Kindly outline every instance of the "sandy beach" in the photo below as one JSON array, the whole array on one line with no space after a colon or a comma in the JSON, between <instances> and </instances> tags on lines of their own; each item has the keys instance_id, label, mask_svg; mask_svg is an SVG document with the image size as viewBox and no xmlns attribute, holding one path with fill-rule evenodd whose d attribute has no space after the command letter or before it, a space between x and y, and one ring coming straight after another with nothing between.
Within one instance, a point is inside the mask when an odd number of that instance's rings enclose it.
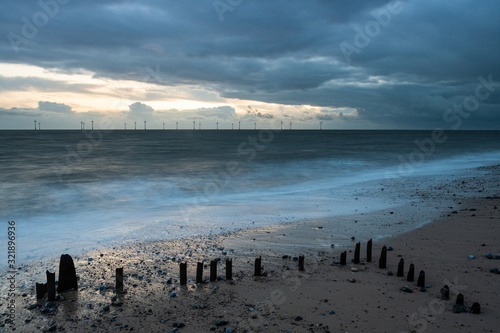
<instances>
[{"instance_id":1,"label":"sandy beach","mask_svg":"<svg viewBox=\"0 0 500 333\"><path fill-rule=\"evenodd\" d=\"M500 314L498 274L491 273L490 268L500 268L500 260L486 258L486 254L500 255L499 195L498 168L489 168L487 180L475 177L458 181L435 192L436 196L453 195L454 206L440 207L433 222L398 236L373 239L373 261L366 262L366 239L357 237L341 239L335 236L339 224L375 223L390 228L392 224L403 223L400 218L410 206L415 207L419 201L432 200L429 195L421 192L409 206L385 211L341 217L331 220L317 220L239 231L229 234L182 239L172 241L138 243L131 247L114 247L74 257L78 279L78 291L64 292L53 305L35 298L35 282L45 282L43 272L47 269L57 272L58 260L44 260L20 266L17 274L18 292L14 325L6 324L7 317L6 303L2 304L1 330L23 332L59 331L72 332L117 332L121 331L146 332L422 332L497 332ZM481 306L481 314L452 313L458 292L464 295L466 307L477 301ZM115 295L115 270L123 266L125 293ZM188 281L186 286L179 286L179 262L188 262ZM208 282L210 261L218 258L218 281ZM387 268L382 269L377 266L383 245L393 248L387 254ZM195 284L196 264L203 260L205 284ZM230 257L233 263L233 280L225 280L224 261ZM263 276L254 277L254 259L262 256ZM352 263L355 245L358 240L361 244L361 263ZM416 285L420 270L425 271L426 292ZM410 263L415 265L415 280L408 283L406 276ZM397 266L402 257L405 263L404 277L396 277ZM446 284L450 289L450 300L442 300L440 290ZM297 258L300 254L305 256L305 270L299 272ZM339 266L340 254L347 250L347 265ZM406 285L412 293L402 291ZM6 279L5 271L0 278Z\"/></svg>"}]
</instances>

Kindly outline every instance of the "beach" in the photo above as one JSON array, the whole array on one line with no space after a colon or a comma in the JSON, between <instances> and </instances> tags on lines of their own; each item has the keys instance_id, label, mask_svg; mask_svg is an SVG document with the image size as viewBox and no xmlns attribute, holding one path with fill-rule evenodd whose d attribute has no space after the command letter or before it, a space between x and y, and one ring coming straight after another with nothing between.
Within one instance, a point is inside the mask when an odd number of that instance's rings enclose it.
<instances>
[{"instance_id":1,"label":"beach","mask_svg":"<svg viewBox=\"0 0 500 333\"><path fill-rule=\"evenodd\" d=\"M407 205L369 213L352 214L331 219L320 219L247 229L229 233L164 241L144 242L102 249L74 257L78 279L78 291L69 291L45 310L45 300L35 300L35 282L44 282L44 270L57 271L58 260L41 260L20 266L16 275L19 285L14 326L6 324L6 304L2 304L2 331L38 332L45 331L88 332L132 331L159 332L394 332L496 332L500 310L498 304L498 275L489 270L500 265L500 261L486 258L487 253L500 254L498 238L500 234L499 213L499 167L489 167L482 170L484 175L458 179L438 189L414 189L415 200ZM372 262L366 262L366 238L357 236L336 238L336 223L358 225L373 223L390 229L392 224L403 223L402 218L409 209L429 209L429 202L440 196L451 196L454 205L436 208L436 216L431 222L397 236L374 239ZM464 295L466 307L477 301L481 306L481 314L452 313L458 292ZM115 270L124 267L124 293L115 295ZM188 262L187 286L179 286L179 262ZM210 260L218 260L218 281L208 282ZM204 261L204 284L195 284L196 266L197 261ZM385 245L393 249L387 252L387 268L378 268L381 247ZM230 257L233 263L233 280L225 280L224 261ZM262 257L263 276L254 276L254 260ZM352 263L355 245L359 241L361 245L361 263ZM425 293L416 286L420 270L425 271ZM405 263L405 277L396 277L397 266L402 257ZM415 281L407 282L406 275L411 262L415 265ZM440 290L446 284L450 289L450 299L442 300ZM339 266L340 254L347 250L347 265ZM304 271L299 271L297 259L302 254L305 258ZM401 291L406 285L413 293Z\"/></svg>"}]
</instances>

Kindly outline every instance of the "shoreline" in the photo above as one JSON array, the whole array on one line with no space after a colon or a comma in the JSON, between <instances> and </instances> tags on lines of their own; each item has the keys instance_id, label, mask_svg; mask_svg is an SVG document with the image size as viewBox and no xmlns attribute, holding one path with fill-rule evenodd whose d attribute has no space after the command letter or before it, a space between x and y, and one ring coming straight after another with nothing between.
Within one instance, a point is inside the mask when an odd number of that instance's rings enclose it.
<instances>
[{"instance_id":1,"label":"shoreline","mask_svg":"<svg viewBox=\"0 0 500 333\"><path fill-rule=\"evenodd\" d=\"M486 199L489 193L477 192L477 199L456 198L454 206L440 207L440 216L429 223L394 237L374 240L373 261L366 264L364 252L366 240L358 236L354 241L346 238L331 242L331 228L336 228L327 220L317 220L242 230L226 234L158 242L140 242L129 249L115 247L94 251L74 257L79 283L79 292L64 292L65 299L57 302L54 314L40 314L44 302L35 301L34 282L45 282L36 271L57 270L59 260L41 261L22 266L18 273L20 285L17 299L16 328L23 332L40 332L55 324L57 331L85 332L89 330L100 332L138 330L145 326L151 333L174 330L173 324L181 322L186 324L178 332L209 332L213 326L219 332L230 326L233 332L256 332L260 330L283 332L343 332L347 331L364 332L388 331L401 332L476 331L476 327L494 332L500 311L495 307L495 299L500 293L495 287L499 275L491 274L487 265L500 266L500 262L484 258L485 253L500 254L500 248L495 248L500 232L498 199ZM196 261L221 258L218 275L223 276L224 258L233 258L233 281L218 281L195 286L194 281ZM452 313L453 295L448 302L439 300L439 290L448 280L453 286L452 292L463 289L467 305L477 300L483 309L480 315ZM416 267L415 275L423 268L426 272L426 283L433 285L421 294L413 284L395 276L399 256L405 259L406 270L411 261ZM398 210L342 217L355 225L371 221L398 217ZM114 268L124 266L126 294L114 296ZM378 269L377 264L382 244L395 248L389 252L387 269ZM188 261L188 286L180 287L178 283L180 261ZM253 260L261 254L266 277L253 277ZM352 265L354 246L360 240L362 264ZM297 272L297 262L291 258L305 254L305 272ZM338 267L336 263L342 250L347 250L348 266ZM487 181L498 189L498 168L492 168L494 175ZM5 304L2 304L1 331L9 331L5 326ZM479 178L478 183L465 184L473 191L484 185ZM410 294L404 293L399 289L408 284L415 292ZM228 325L221 327L214 326L216 320L228 320ZM26 309L39 302L42 307L32 310ZM208 261L203 275L208 276ZM358 268L357 272L350 271L352 266ZM472 253L476 259L468 258Z\"/></svg>"}]
</instances>

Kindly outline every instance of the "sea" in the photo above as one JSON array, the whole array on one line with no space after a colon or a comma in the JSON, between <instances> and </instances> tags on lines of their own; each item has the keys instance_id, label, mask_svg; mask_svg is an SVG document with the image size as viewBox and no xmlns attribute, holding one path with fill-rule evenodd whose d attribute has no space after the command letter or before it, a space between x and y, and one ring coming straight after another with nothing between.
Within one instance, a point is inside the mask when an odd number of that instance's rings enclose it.
<instances>
[{"instance_id":1,"label":"sea","mask_svg":"<svg viewBox=\"0 0 500 333\"><path fill-rule=\"evenodd\" d=\"M4 130L0 132L0 222L0 248L6 249L9 221L15 221L17 262L26 262L63 253L79 253L108 246L130 242L163 240L201 235L218 234L235 230L314 219L333 219L337 216L371 212L408 203L407 184L418 184L424 179L442 179L482 167L500 164L500 131L445 131L288 130ZM0 256L0 266L6 266L6 256Z\"/></svg>"}]
</instances>

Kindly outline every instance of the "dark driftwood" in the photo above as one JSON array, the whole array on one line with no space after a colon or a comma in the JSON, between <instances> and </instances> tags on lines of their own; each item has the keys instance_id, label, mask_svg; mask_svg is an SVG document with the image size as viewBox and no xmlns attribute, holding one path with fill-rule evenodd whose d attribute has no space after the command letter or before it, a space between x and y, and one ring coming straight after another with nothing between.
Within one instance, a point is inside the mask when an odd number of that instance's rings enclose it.
<instances>
[{"instance_id":1,"label":"dark driftwood","mask_svg":"<svg viewBox=\"0 0 500 333\"><path fill-rule=\"evenodd\" d=\"M379 268L386 268L387 264L387 247L385 246L384 245L381 251L381 255L379 261Z\"/></svg>"},{"instance_id":2,"label":"dark driftwood","mask_svg":"<svg viewBox=\"0 0 500 333\"><path fill-rule=\"evenodd\" d=\"M40 283L36 283L36 298L38 299L42 299L44 298L46 293L47 293L47 284Z\"/></svg>"},{"instance_id":3,"label":"dark driftwood","mask_svg":"<svg viewBox=\"0 0 500 333\"><path fill-rule=\"evenodd\" d=\"M260 276L262 275L261 270L261 257L255 259L255 264L254 275L256 276Z\"/></svg>"},{"instance_id":4,"label":"dark driftwood","mask_svg":"<svg viewBox=\"0 0 500 333\"><path fill-rule=\"evenodd\" d=\"M57 290L58 294L71 289L78 289L77 281L76 272L72 257L67 254L63 254L60 259L59 270L59 277Z\"/></svg>"},{"instance_id":5,"label":"dark driftwood","mask_svg":"<svg viewBox=\"0 0 500 333\"><path fill-rule=\"evenodd\" d=\"M187 283L187 263L183 262L181 262L180 265L180 285L186 285Z\"/></svg>"},{"instance_id":6,"label":"dark driftwood","mask_svg":"<svg viewBox=\"0 0 500 333\"><path fill-rule=\"evenodd\" d=\"M122 293L124 288L123 269L124 268L116 268L116 293Z\"/></svg>"},{"instance_id":7,"label":"dark driftwood","mask_svg":"<svg viewBox=\"0 0 500 333\"><path fill-rule=\"evenodd\" d=\"M355 247L354 258L354 262L355 264L359 264L360 262L360 242L358 242Z\"/></svg>"},{"instance_id":8,"label":"dark driftwood","mask_svg":"<svg viewBox=\"0 0 500 333\"><path fill-rule=\"evenodd\" d=\"M304 257L302 254L300 257L299 255L298 269L299 271L303 271L305 270L304 265Z\"/></svg>"},{"instance_id":9,"label":"dark driftwood","mask_svg":"<svg viewBox=\"0 0 500 333\"><path fill-rule=\"evenodd\" d=\"M197 264L196 281L197 284L201 284L203 281L203 264L202 262L198 262Z\"/></svg>"},{"instance_id":10,"label":"dark driftwood","mask_svg":"<svg viewBox=\"0 0 500 333\"><path fill-rule=\"evenodd\" d=\"M227 259L226 262L226 280L232 280L232 259Z\"/></svg>"},{"instance_id":11,"label":"dark driftwood","mask_svg":"<svg viewBox=\"0 0 500 333\"><path fill-rule=\"evenodd\" d=\"M410 264L410 265L407 277L407 281L414 281L414 264Z\"/></svg>"},{"instance_id":12,"label":"dark driftwood","mask_svg":"<svg viewBox=\"0 0 500 333\"><path fill-rule=\"evenodd\" d=\"M210 280L211 282L216 281L217 277L217 261L213 260L210 263Z\"/></svg>"},{"instance_id":13,"label":"dark driftwood","mask_svg":"<svg viewBox=\"0 0 500 333\"><path fill-rule=\"evenodd\" d=\"M52 273L47 270L46 272L47 280L47 289L48 301L55 301L56 292L55 281L55 272Z\"/></svg>"},{"instance_id":14,"label":"dark driftwood","mask_svg":"<svg viewBox=\"0 0 500 333\"><path fill-rule=\"evenodd\" d=\"M371 262L372 260L372 239L370 239L367 243L367 262Z\"/></svg>"},{"instance_id":15,"label":"dark driftwood","mask_svg":"<svg viewBox=\"0 0 500 333\"><path fill-rule=\"evenodd\" d=\"M401 258L399 263L398 265L397 276L399 277L403 277L404 275L404 260L405 259Z\"/></svg>"},{"instance_id":16,"label":"dark driftwood","mask_svg":"<svg viewBox=\"0 0 500 333\"><path fill-rule=\"evenodd\" d=\"M417 282L417 286L420 287L425 287L425 273L422 269L419 274L418 280Z\"/></svg>"},{"instance_id":17,"label":"dark driftwood","mask_svg":"<svg viewBox=\"0 0 500 333\"><path fill-rule=\"evenodd\" d=\"M345 251L341 253L341 257L340 262L341 265L346 265L346 256L347 252Z\"/></svg>"}]
</instances>

